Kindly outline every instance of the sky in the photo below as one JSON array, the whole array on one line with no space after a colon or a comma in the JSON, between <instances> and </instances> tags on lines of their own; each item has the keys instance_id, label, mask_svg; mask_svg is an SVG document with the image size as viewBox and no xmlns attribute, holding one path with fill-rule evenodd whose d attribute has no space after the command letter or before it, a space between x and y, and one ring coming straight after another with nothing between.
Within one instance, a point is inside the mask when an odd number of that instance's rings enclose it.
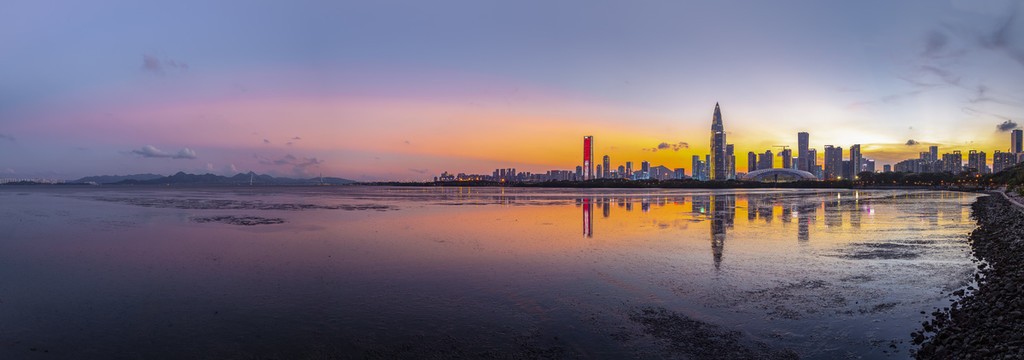
<instances>
[{"instance_id":1,"label":"sky","mask_svg":"<svg viewBox=\"0 0 1024 360\"><path fill-rule=\"evenodd\" d=\"M629 161L689 170L692 156L709 154L711 120L715 104L720 103L728 142L735 145L739 172L745 170L746 153L796 147L797 132L808 131L812 148L861 144L863 156L876 160L877 167L912 157L934 145L941 152L979 150L990 154L1009 149L1009 132L1024 120L1024 3L1010 0L888 1L276 1L80 2L8 0L0 3L0 177L71 179L92 175L254 172L293 177L333 176L361 181L430 179L444 171L487 174L500 167L535 172L573 169L582 163L582 136L594 135L596 157L609 155L614 168Z\"/></svg>"}]
</instances>

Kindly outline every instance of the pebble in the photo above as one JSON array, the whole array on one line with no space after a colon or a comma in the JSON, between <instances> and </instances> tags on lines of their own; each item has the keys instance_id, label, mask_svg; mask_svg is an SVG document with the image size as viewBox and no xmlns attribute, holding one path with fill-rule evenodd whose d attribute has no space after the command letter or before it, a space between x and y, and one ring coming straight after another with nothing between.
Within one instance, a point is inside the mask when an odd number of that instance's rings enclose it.
<instances>
[{"instance_id":1,"label":"pebble","mask_svg":"<svg viewBox=\"0 0 1024 360\"><path fill-rule=\"evenodd\" d=\"M1024 257L1018 254L1024 253L1024 211L1013 206L999 194L980 198L972 205L972 217L977 220L978 228L971 233L969 240L974 256L983 261L978 267L977 288L968 285L969 293L959 290L953 294L962 297L954 301L951 307L932 313L933 319L922 324L922 330L910 334L914 342L921 345L912 355L918 359L1002 358L1017 359L1024 358L1024 332Z\"/></svg>"}]
</instances>

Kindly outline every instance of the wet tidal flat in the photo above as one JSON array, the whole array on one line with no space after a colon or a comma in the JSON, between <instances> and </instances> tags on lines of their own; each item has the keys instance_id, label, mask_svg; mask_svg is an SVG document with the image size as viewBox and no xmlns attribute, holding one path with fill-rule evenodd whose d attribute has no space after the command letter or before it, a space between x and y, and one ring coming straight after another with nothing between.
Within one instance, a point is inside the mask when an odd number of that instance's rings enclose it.
<instances>
[{"instance_id":1,"label":"wet tidal flat","mask_svg":"<svg viewBox=\"0 0 1024 360\"><path fill-rule=\"evenodd\" d=\"M434 188L340 186L183 189L104 187L0 187L0 358L685 358L907 358L912 347L910 336L935 309L949 305L951 293L969 285L975 273L966 236L975 228L969 209L978 194L933 191L733 190Z\"/></svg>"}]
</instances>

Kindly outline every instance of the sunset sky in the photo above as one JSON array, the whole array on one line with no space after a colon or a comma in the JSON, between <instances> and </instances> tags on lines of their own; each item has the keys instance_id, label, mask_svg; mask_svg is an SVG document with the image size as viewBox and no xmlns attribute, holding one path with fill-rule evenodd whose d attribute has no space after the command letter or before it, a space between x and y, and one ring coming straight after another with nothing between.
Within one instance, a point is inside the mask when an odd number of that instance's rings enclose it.
<instances>
[{"instance_id":1,"label":"sunset sky","mask_svg":"<svg viewBox=\"0 0 1024 360\"><path fill-rule=\"evenodd\" d=\"M595 136L595 156L610 155L614 167L629 161L690 169L691 156L708 154L710 125L715 103L720 102L729 143L735 144L739 171L745 171L747 151L763 152L775 145L796 146L796 132L809 131L811 147L862 145L862 153L880 166L916 156L930 145L938 145L940 153L956 150L1007 151L1010 133L1024 117L1024 6L1018 1L971 0L931 1L290 1L68 2L7 0L0 4L0 176L75 179L86 175L184 172L228 175L250 171L290 177L334 176L356 180L425 180L445 171L488 174L498 167L536 172L574 168L582 163L582 136Z\"/></svg>"}]
</instances>

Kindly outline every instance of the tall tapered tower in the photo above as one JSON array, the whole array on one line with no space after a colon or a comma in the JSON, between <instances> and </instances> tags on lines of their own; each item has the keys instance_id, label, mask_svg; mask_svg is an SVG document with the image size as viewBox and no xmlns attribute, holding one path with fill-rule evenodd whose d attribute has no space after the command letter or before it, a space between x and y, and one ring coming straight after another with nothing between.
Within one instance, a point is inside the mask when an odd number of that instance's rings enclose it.
<instances>
[{"instance_id":1,"label":"tall tapered tower","mask_svg":"<svg viewBox=\"0 0 1024 360\"><path fill-rule=\"evenodd\" d=\"M711 143L709 167L709 174L712 180L727 180L729 168L726 151L726 140L720 108L716 102L711 129Z\"/></svg>"}]
</instances>

